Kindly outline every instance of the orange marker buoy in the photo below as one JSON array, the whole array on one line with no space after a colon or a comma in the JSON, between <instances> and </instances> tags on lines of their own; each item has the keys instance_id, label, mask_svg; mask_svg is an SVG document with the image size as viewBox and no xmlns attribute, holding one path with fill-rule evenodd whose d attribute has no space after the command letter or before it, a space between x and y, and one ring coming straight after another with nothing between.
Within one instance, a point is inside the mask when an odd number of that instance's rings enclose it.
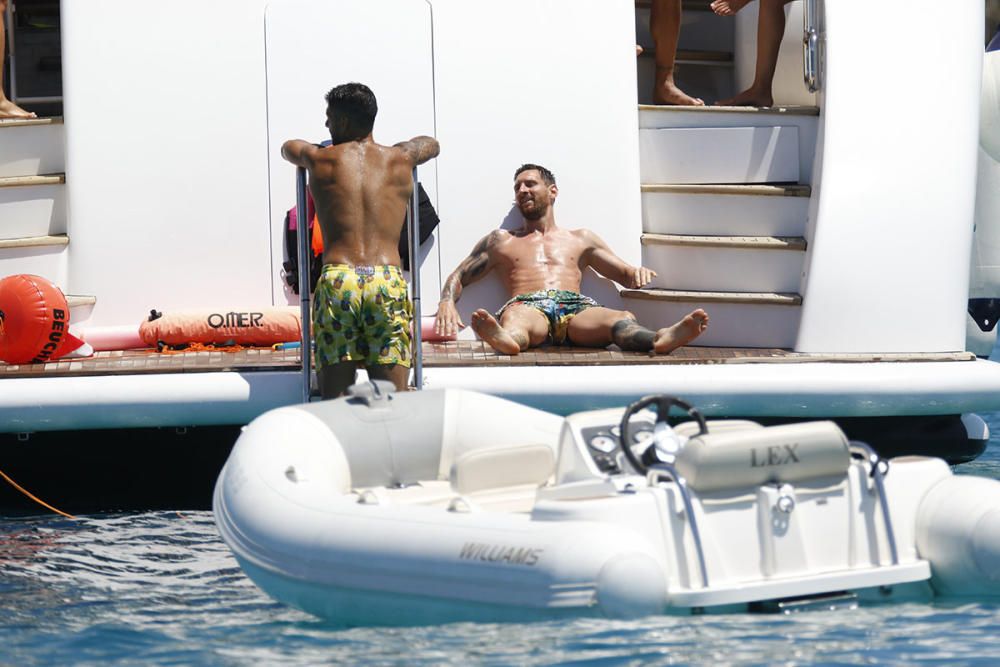
<instances>
[{"instance_id":1,"label":"orange marker buoy","mask_svg":"<svg viewBox=\"0 0 1000 667\"><path fill-rule=\"evenodd\" d=\"M69 333L69 308L65 297L61 290L45 278L27 274L19 274L0 279L0 359L11 364L19 364L52 360L78 348L83 343Z\"/></svg>"}]
</instances>

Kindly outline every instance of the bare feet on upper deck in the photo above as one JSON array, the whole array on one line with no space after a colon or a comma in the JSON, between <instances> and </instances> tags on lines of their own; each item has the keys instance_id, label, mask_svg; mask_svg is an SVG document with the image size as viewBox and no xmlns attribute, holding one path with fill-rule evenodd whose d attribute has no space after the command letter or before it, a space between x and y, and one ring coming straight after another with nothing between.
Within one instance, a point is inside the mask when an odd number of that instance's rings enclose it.
<instances>
[{"instance_id":1,"label":"bare feet on upper deck","mask_svg":"<svg viewBox=\"0 0 1000 667\"><path fill-rule=\"evenodd\" d=\"M663 105L704 106L705 104L702 99L692 97L683 92L674 82L672 72L664 68L657 67L656 74L656 82L653 95L654 104Z\"/></svg>"},{"instance_id":2,"label":"bare feet on upper deck","mask_svg":"<svg viewBox=\"0 0 1000 667\"><path fill-rule=\"evenodd\" d=\"M674 350L692 341L707 329L709 321L707 313L702 309L696 309L672 326L659 329L656 333L653 345L653 351L657 354L669 354Z\"/></svg>"},{"instance_id":3,"label":"bare feet on upper deck","mask_svg":"<svg viewBox=\"0 0 1000 667\"><path fill-rule=\"evenodd\" d=\"M497 351L503 354L514 355L518 354L521 350L520 346L508 332L504 330L496 319L486 309L477 309L471 316L471 327L481 338Z\"/></svg>"},{"instance_id":4,"label":"bare feet on upper deck","mask_svg":"<svg viewBox=\"0 0 1000 667\"><path fill-rule=\"evenodd\" d=\"M742 9L745 5L749 4L750 0L715 0L710 3L710 7L715 14L722 16L732 16Z\"/></svg>"},{"instance_id":5,"label":"bare feet on upper deck","mask_svg":"<svg viewBox=\"0 0 1000 667\"><path fill-rule=\"evenodd\" d=\"M729 99L717 101L714 106L737 106L760 107L771 107L773 104L773 98L769 90L762 92L750 88Z\"/></svg>"},{"instance_id":6,"label":"bare feet on upper deck","mask_svg":"<svg viewBox=\"0 0 1000 667\"><path fill-rule=\"evenodd\" d=\"M37 116L34 112L30 112L23 109L9 100L3 98L0 102L0 118L36 118Z\"/></svg>"}]
</instances>

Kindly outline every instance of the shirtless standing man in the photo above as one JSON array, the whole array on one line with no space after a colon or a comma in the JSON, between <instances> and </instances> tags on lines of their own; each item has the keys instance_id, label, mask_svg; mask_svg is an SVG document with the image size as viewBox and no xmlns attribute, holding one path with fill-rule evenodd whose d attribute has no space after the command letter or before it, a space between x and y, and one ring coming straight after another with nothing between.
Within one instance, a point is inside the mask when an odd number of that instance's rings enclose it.
<instances>
[{"instance_id":1,"label":"shirtless standing man","mask_svg":"<svg viewBox=\"0 0 1000 667\"><path fill-rule=\"evenodd\" d=\"M615 255L597 235L587 229L567 230L556 226L553 207L558 191L553 174L547 168L525 163L515 174L514 191L517 205L524 218L524 225L516 231L495 230L482 239L472 252L446 280L437 314L436 331L439 335L454 335L463 325L455 305L463 288L497 268L511 298L501 309L496 318L484 309L475 310L471 325L478 335L500 353L512 355L547 342L602 348L613 342L624 350L666 354L698 337L707 327L709 318L703 309L697 309L672 326L653 331L640 326L632 313L602 307L593 300L579 293L584 269L591 266L602 275L630 288L638 288L648 283L657 274L648 268L631 266Z\"/></svg>"},{"instance_id":2,"label":"shirtless standing man","mask_svg":"<svg viewBox=\"0 0 1000 667\"><path fill-rule=\"evenodd\" d=\"M340 396L354 382L357 366L365 366L371 379L389 379L401 391L406 390L411 354L411 306L402 272L398 246L406 208L412 194L412 168L439 155L439 143L433 138L422 135L390 147L377 144L371 136L378 105L371 90L361 83L349 83L333 88L327 95L326 123L333 145L321 148L303 140L288 140L282 147L282 156L294 165L306 168L324 242L323 267L314 295L313 318L316 362L323 399Z\"/></svg>"}]
</instances>

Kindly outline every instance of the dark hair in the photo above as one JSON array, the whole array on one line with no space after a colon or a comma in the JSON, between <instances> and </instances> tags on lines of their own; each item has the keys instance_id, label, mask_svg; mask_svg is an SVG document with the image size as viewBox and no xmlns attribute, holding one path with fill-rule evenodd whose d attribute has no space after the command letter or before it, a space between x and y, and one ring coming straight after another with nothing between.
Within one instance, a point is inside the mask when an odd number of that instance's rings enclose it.
<instances>
[{"instance_id":1,"label":"dark hair","mask_svg":"<svg viewBox=\"0 0 1000 667\"><path fill-rule=\"evenodd\" d=\"M548 169L542 166L530 163L526 163L517 169L514 175L514 179L523 172L531 170L535 170L539 172L543 181L548 186L556 185L556 179L554 174Z\"/></svg>"},{"instance_id":2,"label":"dark hair","mask_svg":"<svg viewBox=\"0 0 1000 667\"><path fill-rule=\"evenodd\" d=\"M353 82L340 85L333 88L328 92L325 98L329 108L336 111L338 115L346 117L353 128L365 135L371 132L378 109L376 99L372 91L364 84Z\"/></svg>"}]
</instances>

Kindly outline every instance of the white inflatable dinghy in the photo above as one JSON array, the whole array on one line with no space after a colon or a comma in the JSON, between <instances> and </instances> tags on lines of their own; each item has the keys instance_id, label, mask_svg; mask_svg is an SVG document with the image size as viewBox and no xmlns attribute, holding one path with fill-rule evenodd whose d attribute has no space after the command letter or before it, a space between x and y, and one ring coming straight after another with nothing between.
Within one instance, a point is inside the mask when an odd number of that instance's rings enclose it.
<instances>
[{"instance_id":1,"label":"white inflatable dinghy","mask_svg":"<svg viewBox=\"0 0 1000 667\"><path fill-rule=\"evenodd\" d=\"M691 407L670 397L648 397L627 408L582 412L565 418L487 395L453 389L392 394L388 385L355 385L349 398L270 410L246 426L218 479L213 508L220 532L248 576L273 598L318 616L351 625L523 620L585 614L625 617L672 612L852 605L870 598L880 601L938 594L981 596L1000 593L1000 481L954 475L942 460L912 456L884 461L860 443L850 443L832 421L765 427L746 421L707 422L692 408L693 419L671 429L666 418L672 406Z\"/></svg>"}]
</instances>

